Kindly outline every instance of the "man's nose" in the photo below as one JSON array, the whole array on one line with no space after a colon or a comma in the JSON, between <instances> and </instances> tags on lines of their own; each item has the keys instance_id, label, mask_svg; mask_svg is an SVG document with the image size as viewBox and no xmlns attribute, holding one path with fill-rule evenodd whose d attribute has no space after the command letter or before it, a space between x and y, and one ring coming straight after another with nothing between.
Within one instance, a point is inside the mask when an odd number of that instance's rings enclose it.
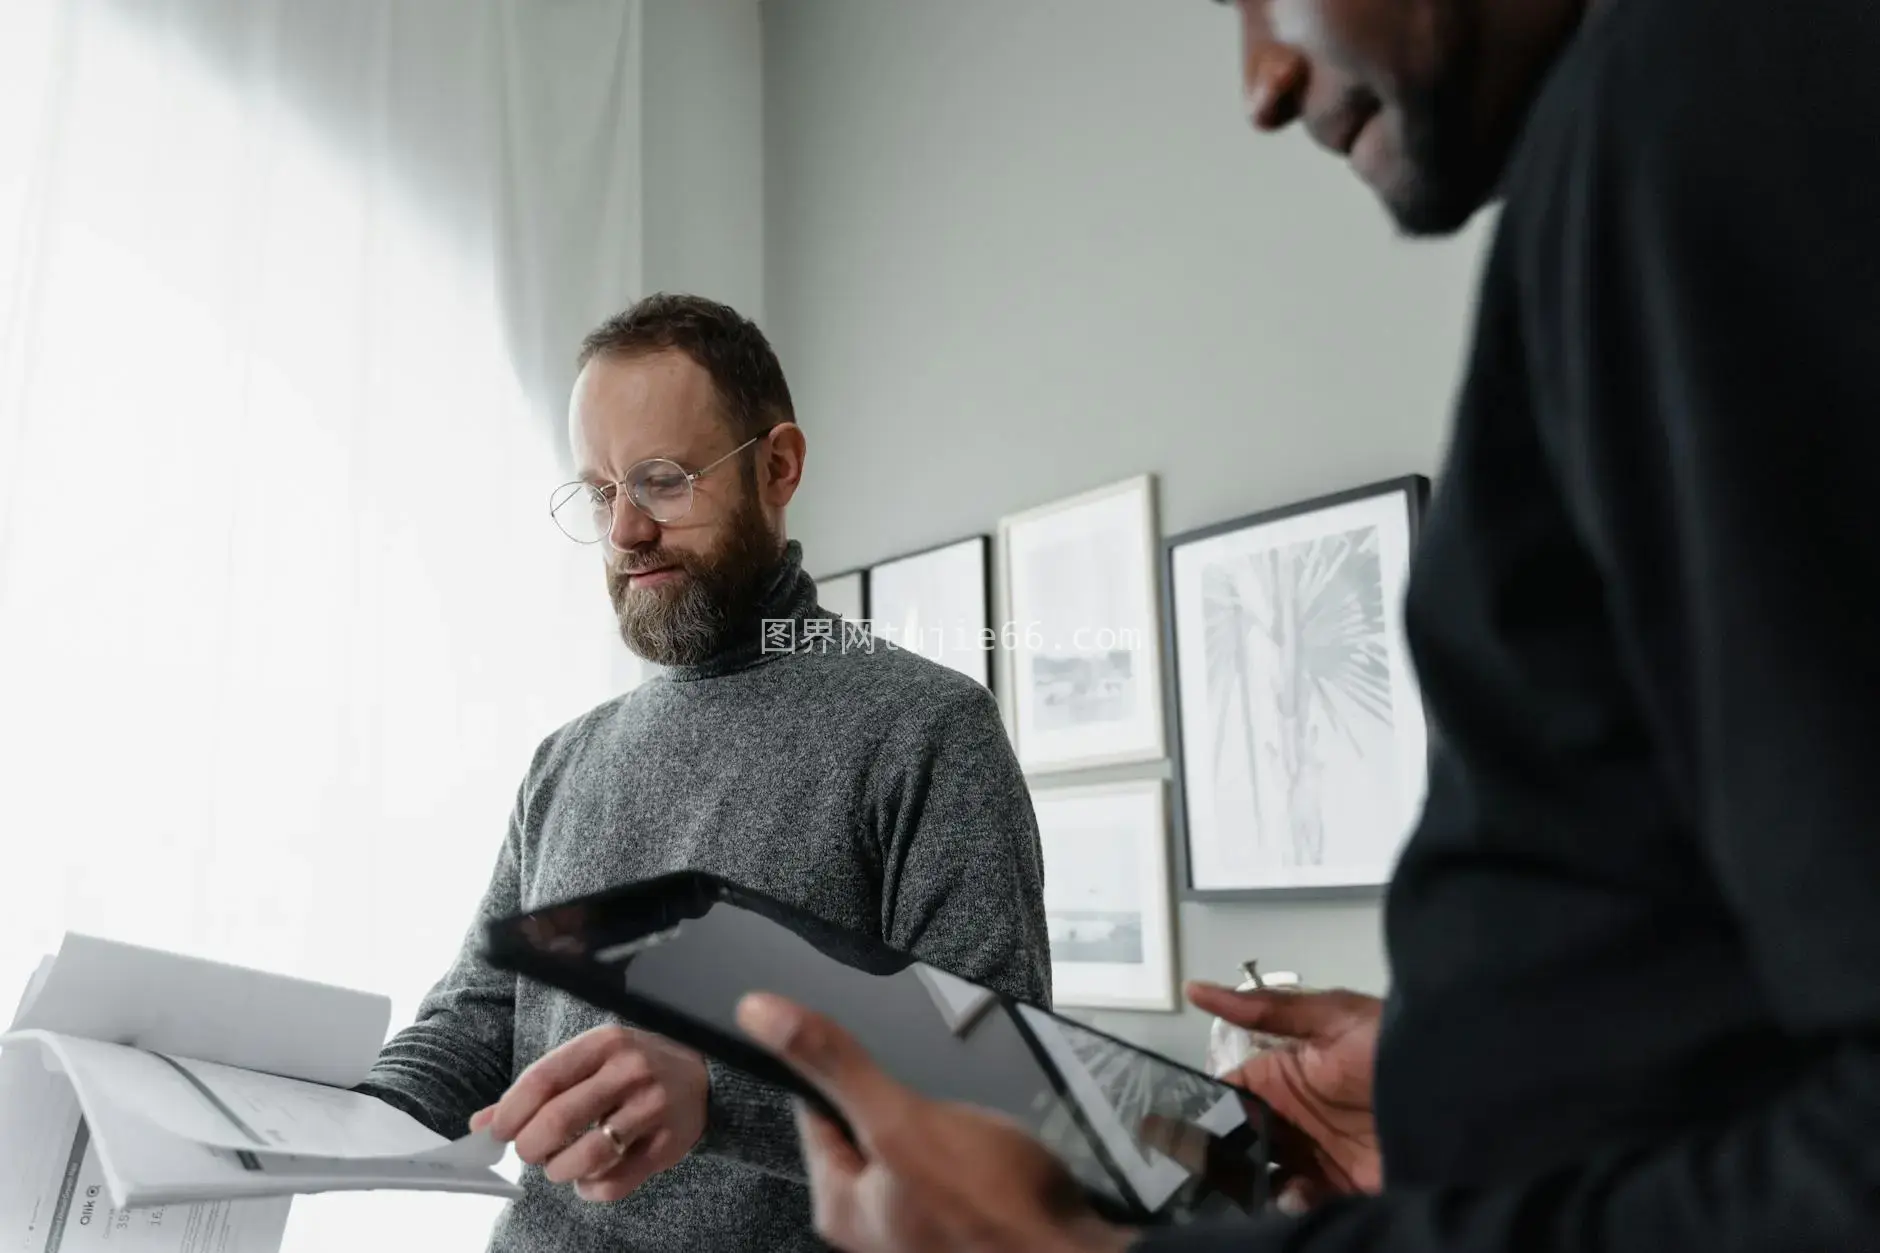
<instances>
[{"instance_id":1,"label":"man's nose","mask_svg":"<svg viewBox=\"0 0 1880 1253\"><path fill-rule=\"evenodd\" d=\"M1242 0L1241 9L1243 28L1243 91L1249 119L1258 129L1269 131L1281 129L1298 119L1304 92L1309 76L1309 65L1305 57L1295 48L1274 38L1266 14L1266 0Z\"/></svg>"},{"instance_id":2,"label":"man's nose","mask_svg":"<svg viewBox=\"0 0 1880 1253\"><path fill-rule=\"evenodd\" d=\"M616 494L612 503L612 516L609 537L610 546L617 551L626 552L649 544L657 540L660 532L659 524L631 502L624 490Z\"/></svg>"}]
</instances>

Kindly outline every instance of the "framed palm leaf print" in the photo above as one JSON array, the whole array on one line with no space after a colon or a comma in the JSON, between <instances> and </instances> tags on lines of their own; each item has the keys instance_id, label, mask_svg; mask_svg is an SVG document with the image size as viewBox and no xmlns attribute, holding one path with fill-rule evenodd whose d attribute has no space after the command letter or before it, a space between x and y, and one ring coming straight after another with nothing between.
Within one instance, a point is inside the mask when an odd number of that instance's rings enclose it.
<instances>
[{"instance_id":1,"label":"framed palm leaf print","mask_svg":"<svg viewBox=\"0 0 1880 1253\"><path fill-rule=\"evenodd\" d=\"M1404 841L1421 811L1427 782L1429 738L1404 635L1403 601L1416 534L1429 489L1423 477L1406 477L1258 514L1174 537L1165 543L1167 613L1173 635L1181 894L1192 899L1235 899L1279 891L1333 895L1374 891L1388 880Z\"/></svg>"}]
</instances>

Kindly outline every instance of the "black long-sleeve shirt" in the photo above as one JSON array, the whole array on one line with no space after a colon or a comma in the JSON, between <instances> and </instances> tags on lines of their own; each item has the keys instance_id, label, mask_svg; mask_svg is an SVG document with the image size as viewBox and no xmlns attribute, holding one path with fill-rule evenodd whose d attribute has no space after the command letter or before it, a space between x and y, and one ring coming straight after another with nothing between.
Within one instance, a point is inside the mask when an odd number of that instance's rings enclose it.
<instances>
[{"instance_id":1,"label":"black long-sleeve shirt","mask_svg":"<svg viewBox=\"0 0 1880 1253\"><path fill-rule=\"evenodd\" d=\"M1616 0L1578 35L1534 103L1510 173L1452 444L1413 572L1406 617L1429 711L1442 740L1426 810L1387 899L1393 975L1376 1081L1386 1192L1333 1204L1301 1220L1153 1235L1142 1248L1190 1253L1862 1253L1880 1249L1880 34L1876 0Z\"/></svg>"}]
</instances>

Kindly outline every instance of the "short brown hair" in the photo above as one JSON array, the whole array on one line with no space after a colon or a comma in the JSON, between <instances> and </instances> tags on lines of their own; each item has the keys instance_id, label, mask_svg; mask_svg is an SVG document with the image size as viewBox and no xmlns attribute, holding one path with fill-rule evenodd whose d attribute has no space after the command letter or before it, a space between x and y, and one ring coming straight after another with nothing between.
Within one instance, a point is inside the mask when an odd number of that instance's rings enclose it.
<instances>
[{"instance_id":1,"label":"short brown hair","mask_svg":"<svg viewBox=\"0 0 1880 1253\"><path fill-rule=\"evenodd\" d=\"M766 337L756 325L726 305L697 296L662 292L648 296L603 323L584 338L576 365L583 367L597 356L632 356L664 350L678 350L707 372L713 382L724 417L740 440L750 439L780 423L795 421L792 401L780 363Z\"/></svg>"}]
</instances>

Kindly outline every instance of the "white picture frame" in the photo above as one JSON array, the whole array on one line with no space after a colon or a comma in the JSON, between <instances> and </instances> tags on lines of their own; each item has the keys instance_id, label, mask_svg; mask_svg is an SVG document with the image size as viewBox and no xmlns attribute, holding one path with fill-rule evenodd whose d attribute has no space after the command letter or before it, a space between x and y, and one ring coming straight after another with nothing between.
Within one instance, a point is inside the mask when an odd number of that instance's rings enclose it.
<instances>
[{"instance_id":1,"label":"white picture frame","mask_svg":"<svg viewBox=\"0 0 1880 1253\"><path fill-rule=\"evenodd\" d=\"M852 570L815 580L818 607L835 613L847 622L862 624L868 620L868 590L866 570Z\"/></svg>"},{"instance_id":2,"label":"white picture frame","mask_svg":"<svg viewBox=\"0 0 1880 1253\"><path fill-rule=\"evenodd\" d=\"M1002 519L998 533L1009 618L999 634L1010 655L1008 705L1018 757L1026 773L1050 773L1163 759L1166 753L1157 572L1154 479L1146 474Z\"/></svg>"},{"instance_id":3,"label":"white picture frame","mask_svg":"<svg viewBox=\"0 0 1880 1253\"><path fill-rule=\"evenodd\" d=\"M977 535L871 565L867 570L870 627L876 638L917 653L964 674L990 689L993 684L994 639L990 630L990 539Z\"/></svg>"},{"instance_id":4,"label":"white picture frame","mask_svg":"<svg viewBox=\"0 0 1880 1253\"><path fill-rule=\"evenodd\" d=\"M1428 480L1410 476L1244 517L1168 539L1166 580L1174 676L1181 895L1196 900L1248 900L1278 892L1318 895L1374 894L1386 884L1422 808L1428 778L1429 734L1404 631L1403 602Z\"/></svg>"},{"instance_id":5,"label":"white picture frame","mask_svg":"<svg viewBox=\"0 0 1880 1253\"><path fill-rule=\"evenodd\" d=\"M1172 1012L1178 1009L1175 916L1170 874L1166 785L1158 778L1111 783L1037 788L1032 794L1044 856L1044 895L1052 958L1053 1002L1056 1006Z\"/></svg>"}]
</instances>

